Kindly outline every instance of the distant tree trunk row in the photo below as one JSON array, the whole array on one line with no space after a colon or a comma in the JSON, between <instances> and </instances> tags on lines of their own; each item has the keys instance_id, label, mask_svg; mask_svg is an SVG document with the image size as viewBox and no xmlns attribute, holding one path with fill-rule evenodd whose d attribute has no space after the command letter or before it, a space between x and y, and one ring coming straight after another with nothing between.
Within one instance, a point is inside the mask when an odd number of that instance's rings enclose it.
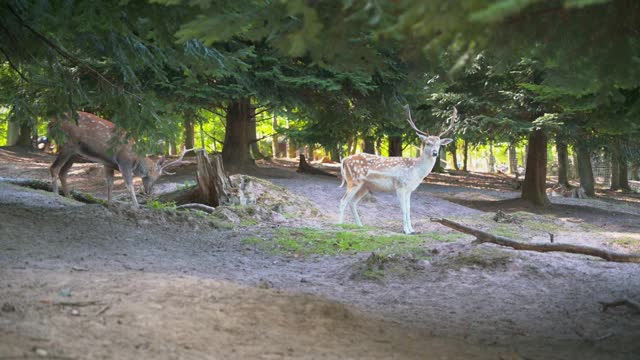
<instances>
[{"instance_id":1,"label":"distant tree trunk row","mask_svg":"<svg viewBox=\"0 0 640 360\"><path fill-rule=\"evenodd\" d=\"M558 184L565 187L569 187L568 174L568 147L567 143L562 140L560 136L556 136L556 147L558 159Z\"/></svg>"}]
</instances>

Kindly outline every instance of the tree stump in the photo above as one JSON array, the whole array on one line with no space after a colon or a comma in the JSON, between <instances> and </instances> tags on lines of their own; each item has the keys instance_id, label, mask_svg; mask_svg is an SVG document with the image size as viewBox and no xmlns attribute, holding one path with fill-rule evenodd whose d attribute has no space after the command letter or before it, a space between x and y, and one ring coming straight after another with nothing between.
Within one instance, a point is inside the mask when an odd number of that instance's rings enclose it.
<instances>
[{"instance_id":1,"label":"tree stump","mask_svg":"<svg viewBox=\"0 0 640 360\"><path fill-rule=\"evenodd\" d=\"M307 163L306 159L304 155L305 154L300 154L300 158L299 165L296 171L296 172L301 173L305 173L315 175L322 175L334 177L336 176L332 174L323 170L316 168Z\"/></svg>"},{"instance_id":2,"label":"tree stump","mask_svg":"<svg viewBox=\"0 0 640 360\"><path fill-rule=\"evenodd\" d=\"M212 154L211 159L205 149L200 149L196 152L197 168L196 176L199 202L215 207L228 203L231 197L231 183L229 178L224 169L222 158L221 154Z\"/></svg>"}]
</instances>

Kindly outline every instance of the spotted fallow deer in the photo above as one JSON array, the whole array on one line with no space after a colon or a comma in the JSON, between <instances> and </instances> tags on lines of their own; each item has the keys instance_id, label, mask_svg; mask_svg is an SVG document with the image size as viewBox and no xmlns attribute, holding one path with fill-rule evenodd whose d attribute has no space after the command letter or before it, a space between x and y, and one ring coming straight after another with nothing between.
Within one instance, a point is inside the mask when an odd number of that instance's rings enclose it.
<instances>
[{"instance_id":1,"label":"spotted fallow deer","mask_svg":"<svg viewBox=\"0 0 640 360\"><path fill-rule=\"evenodd\" d=\"M138 204L133 183L133 176L138 176L142 178L144 192L150 194L153 186L160 176L164 174L173 174L168 172L167 168L180 164L186 152L192 149L183 151L179 159L166 163L162 157L157 162L148 157L140 157L133 152L134 139L125 140L125 136L112 122L86 112L77 112L77 122L70 118L69 114L51 121L49 125L50 133L62 133L65 140L56 159L50 168L50 173L52 177L52 188L54 193L58 194L58 177L60 180L65 196L70 196L67 184L67 173L79 156L104 165L107 187L108 205L112 200L112 189L115 169L120 171L132 200L133 206L137 208Z\"/></svg>"},{"instance_id":2,"label":"spotted fallow deer","mask_svg":"<svg viewBox=\"0 0 640 360\"><path fill-rule=\"evenodd\" d=\"M458 117L456 109L454 107L448 128L438 136L432 136L418 129L412 120L409 105L405 105L407 121L416 132L422 144L420 157L416 158L390 157L385 157L363 153L346 157L341 163L342 187L346 181L347 189L340 202L339 215L339 224L344 221L344 210L348 204L351 209L355 222L358 226L362 225L356 206L359 201L371 191L396 192L403 216L403 229L406 234L414 233L410 217L410 197L412 192L421 184L423 180L432 170L438 158L439 148L453 141L449 138L440 138L452 129Z\"/></svg>"}]
</instances>

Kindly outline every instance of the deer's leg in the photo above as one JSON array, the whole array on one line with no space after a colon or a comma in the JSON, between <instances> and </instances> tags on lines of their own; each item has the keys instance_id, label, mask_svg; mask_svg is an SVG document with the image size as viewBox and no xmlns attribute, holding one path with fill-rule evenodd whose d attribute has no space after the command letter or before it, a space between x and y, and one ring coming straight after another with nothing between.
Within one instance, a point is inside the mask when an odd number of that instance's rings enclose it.
<instances>
[{"instance_id":1,"label":"deer's leg","mask_svg":"<svg viewBox=\"0 0 640 360\"><path fill-rule=\"evenodd\" d=\"M398 189L397 194L402 213L403 217L403 229L406 234L411 234L414 232L410 221L410 201L409 203L410 192L403 189Z\"/></svg>"},{"instance_id":2,"label":"deer's leg","mask_svg":"<svg viewBox=\"0 0 640 360\"><path fill-rule=\"evenodd\" d=\"M415 232L414 228L412 227L411 216L411 205L410 207L411 200L411 196L412 192L407 192L405 196L406 197L405 201L406 205L406 211L405 218L406 226L408 226L409 234L414 234Z\"/></svg>"},{"instance_id":3,"label":"deer's leg","mask_svg":"<svg viewBox=\"0 0 640 360\"><path fill-rule=\"evenodd\" d=\"M62 169L69 160L73 157L75 152L75 148L71 146L63 147L58 156L50 168L50 172L52 179L52 189L53 193L58 194L58 179L60 175Z\"/></svg>"},{"instance_id":4,"label":"deer's leg","mask_svg":"<svg viewBox=\"0 0 640 360\"><path fill-rule=\"evenodd\" d=\"M354 217L355 222L358 226L362 226L361 220L357 211L357 206L358 202L370 191L365 187L362 187L355 195L353 199L350 204L351 209Z\"/></svg>"},{"instance_id":5,"label":"deer's leg","mask_svg":"<svg viewBox=\"0 0 640 360\"><path fill-rule=\"evenodd\" d=\"M136 196L135 191L135 189L133 185L133 174L131 169L120 169L125 182L125 184L130 195L133 203L133 208L138 208L139 206Z\"/></svg>"},{"instance_id":6,"label":"deer's leg","mask_svg":"<svg viewBox=\"0 0 640 360\"><path fill-rule=\"evenodd\" d=\"M70 169L74 163L75 157L76 156L71 156L71 158L60 168L59 173L59 177L62 187L64 195L64 196L69 197L70 194L69 191L67 183L67 176Z\"/></svg>"},{"instance_id":7,"label":"deer's leg","mask_svg":"<svg viewBox=\"0 0 640 360\"><path fill-rule=\"evenodd\" d=\"M107 190L107 204L111 206L112 198L112 190L114 179L114 170L116 170L110 167L106 166L104 168L106 180Z\"/></svg>"},{"instance_id":8,"label":"deer's leg","mask_svg":"<svg viewBox=\"0 0 640 360\"><path fill-rule=\"evenodd\" d=\"M343 223L344 215L344 211L348 203L349 205L359 190L362 188L363 184L359 184L352 187L347 186L347 190L340 202L339 213L339 223L341 224Z\"/></svg>"}]
</instances>

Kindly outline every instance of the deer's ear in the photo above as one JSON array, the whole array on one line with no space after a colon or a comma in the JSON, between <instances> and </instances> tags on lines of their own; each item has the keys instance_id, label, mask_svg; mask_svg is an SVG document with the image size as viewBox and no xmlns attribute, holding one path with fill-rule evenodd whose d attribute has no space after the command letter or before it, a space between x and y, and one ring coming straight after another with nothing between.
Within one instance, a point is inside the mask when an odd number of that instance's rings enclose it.
<instances>
[{"instance_id":1,"label":"deer's ear","mask_svg":"<svg viewBox=\"0 0 640 360\"><path fill-rule=\"evenodd\" d=\"M426 142L427 141L427 137L418 133L417 134L417 135L420 139L422 142Z\"/></svg>"},{"instance_id":2,"label":"deer's ear","mask_svg":"<svg viewBox=\"0 0 640 360\"><path fill-rule=\"evenodd\" d=\"M444 146L452 142L454 140L450 138L443 138L445 139L441 139L440 144L442 146Z\"/></svg>"}]
</instances>

